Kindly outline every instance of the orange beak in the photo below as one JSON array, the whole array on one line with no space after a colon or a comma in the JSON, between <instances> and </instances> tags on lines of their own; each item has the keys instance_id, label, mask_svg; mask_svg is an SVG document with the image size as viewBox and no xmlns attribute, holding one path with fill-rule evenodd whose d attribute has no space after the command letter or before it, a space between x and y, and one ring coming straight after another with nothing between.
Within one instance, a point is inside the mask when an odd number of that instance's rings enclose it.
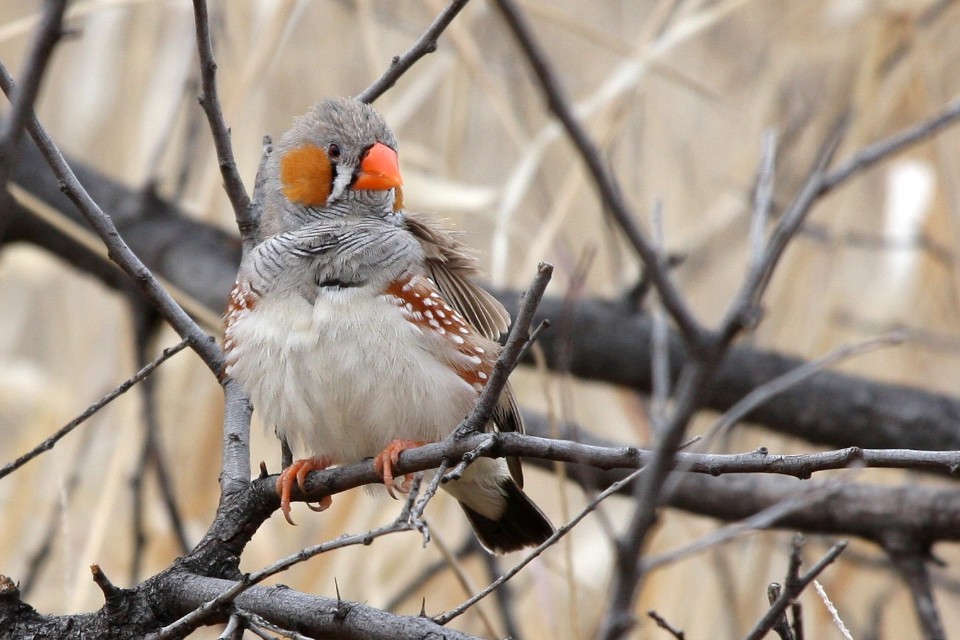
<instances>
[{"instance_id":1,"label":"orange beak","mask_svg":"<svg viewBox=\"0 0 960 640\"><path fill-rule=\"evenodd\" d=\"M385 190L402 186L402 180L399 169L397 152L382 143L377 142L367 151L362 160L360 166L361 171L351 187L356 190Z\"/></svg>"}]
</instances>

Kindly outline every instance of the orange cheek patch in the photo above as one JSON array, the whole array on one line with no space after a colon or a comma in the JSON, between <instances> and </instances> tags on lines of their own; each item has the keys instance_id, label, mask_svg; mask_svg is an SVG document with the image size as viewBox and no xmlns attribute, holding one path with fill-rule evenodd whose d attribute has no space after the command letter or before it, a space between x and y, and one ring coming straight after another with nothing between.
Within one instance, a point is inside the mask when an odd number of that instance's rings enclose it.
<instances>
[{"instance_id":1,"label":"orange cheek patch","mask_svg":"<svg viewBox=\"0 0 960 640\"><path fill-rule=\"evenodd\" d=\"M325 151L318 146L308 145L287 152L280 161L280 175L283 186L282 191L287 198L294 202L310 206L320 206L325 205L330 194L332 179L332 165Z\"/></svg>"}]
</instances>

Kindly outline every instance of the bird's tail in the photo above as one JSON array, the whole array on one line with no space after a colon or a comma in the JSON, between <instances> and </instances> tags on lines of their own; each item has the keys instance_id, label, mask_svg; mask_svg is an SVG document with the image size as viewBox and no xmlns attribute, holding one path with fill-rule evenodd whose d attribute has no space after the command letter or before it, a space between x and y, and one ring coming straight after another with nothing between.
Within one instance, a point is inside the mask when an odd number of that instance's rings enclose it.
<instances>
[{"instance_id":1,"label":"bird's tail","mask_svg":"<svg viewBox=\"0 0 960 640\"><path fill-rule=\"evenodd\" d=\"M494 553L505 553L540 544L553 534L554 528L542 511L536 506L510 476L502 476L497 480L506 505L497 520L487 517L460 501L460 505L468 519L478 539L485 548Z\"/></svg>"}]
</instances>

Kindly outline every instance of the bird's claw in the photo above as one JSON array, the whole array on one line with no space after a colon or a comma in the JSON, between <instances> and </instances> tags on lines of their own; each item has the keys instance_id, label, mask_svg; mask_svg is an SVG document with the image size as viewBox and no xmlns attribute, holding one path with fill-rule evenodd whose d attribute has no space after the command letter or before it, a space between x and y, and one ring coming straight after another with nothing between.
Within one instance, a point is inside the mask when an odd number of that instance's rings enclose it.
<instances>
[{"instance_id":1,"label":"bird's claw","mask_svg":"<svg viewBox=\"0 0 960 640\"><path fill-rule=\"evenodd\" d=\"M330 466L330 461L322 456L294 461L289 467L282 471L277 481L277 490L280 495L280 508L287 522L292 525L297 525L290 516L291 506L291 495L294 481L302 493L306 491L306 480L309 473L315 470L323 470ZM323 511L331 506L332 500L330 496L324 496L315 506L307 503L308 508L317 512Z\"/></svg>"},{"instance_id":2,"label":"bird's claw","mask_svg":"<svg viewBox=\"0 0 960 640\"><path fill-rule=\"evenodd\" d=\"M399 487L396 486L393 467L399 464L400 453L406 450L422 446L427 443L419 441L395 439L379 454L374 458L375 470L382 476L384 485L392 498L397 499L394 489L406 495L412 486L413 474L405 474L403 481Z\"/></svg>"}]
</instances>

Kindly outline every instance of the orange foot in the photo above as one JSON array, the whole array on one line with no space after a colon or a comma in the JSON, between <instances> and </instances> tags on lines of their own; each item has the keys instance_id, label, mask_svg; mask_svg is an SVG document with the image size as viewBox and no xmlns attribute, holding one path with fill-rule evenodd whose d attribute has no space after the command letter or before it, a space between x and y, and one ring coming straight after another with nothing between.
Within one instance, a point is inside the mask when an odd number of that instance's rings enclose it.
<instances>
[{"instance_id":1,"label":"orange foot","mask_svg":"<svg viewBox=\"0 0 960 640\"><path fill-rule=\"evenodd\" d=\"M400 453L405 450L423 446L427 442L408 440L394 439L382 452L375 457L374 462L377 473L382 475L384 483L390 496L395 499L393 466L398 464ZM403 483L399 489L403 493L408 493L413 479L413 474L405 474Z\"/></svg>"},{"instance_id":2,"label":"orange foot","mask_svg":"<svg viewBox=\"0 0 960 640\"><path fill-rule=\"evenodd\" d=\"M305 491L305 483L307 475L312 471L325 469L330 466L331 461L324 457L315 457L296 461L282 471L277 481L277 489L281 499L281 510L288 523L295 525L290 516L290 494L295 480L301 491ZM332 503L331 496L326 496L320 500L317 506L306 504L310 509L318 512L327 509Z\"/></svg>"}]
</instances>

